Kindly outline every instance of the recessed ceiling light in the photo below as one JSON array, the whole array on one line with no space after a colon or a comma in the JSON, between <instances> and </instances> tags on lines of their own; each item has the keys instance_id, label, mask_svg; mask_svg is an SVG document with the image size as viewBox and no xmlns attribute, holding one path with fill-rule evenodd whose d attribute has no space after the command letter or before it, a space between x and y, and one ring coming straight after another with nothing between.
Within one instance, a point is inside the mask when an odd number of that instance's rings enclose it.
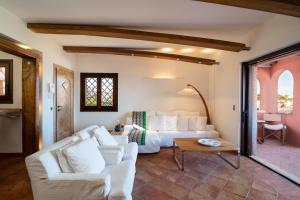
<instances>
[{"instance_id":1,"label":"recessed ceiling light","mask_svg":"<svg viewBox=\"0 0 300 200\"><path fill-rule=\"evenodd\" d=\"M180 59L178 58L175 60L180 61Z\"/></svg>"},{"instance_id":2,"label":"recessed ceiling light","mask_svg":"<svg viewBox=\"0 0 300 200\"><path fill-rule=\"evenodd\" d=\"M185 48L181 49L181 52L184 53L190 53L194 51L194 49L190 48Z\"/></svg>"},{"instance_id":3,"label":"recessed ceiling light","mask_svg":"<svg viewBox=\"0 0 300 200\"><path fill-rule=\"evenodd\" d=\"M203 53L209 54L214 52L215 50L214 49L206 48L200 51Z\"/></svg>"},{"instance_id":4,"label":"recessed ceiling light","mask_svg":"<svg viewBox=\"0 0 300 200\"><path fill-rule=\"evenodd\" d=\"M169 52L173 51L173 48L171 48L165 47L167 48L162 48L161 51L165 52Z\"/></svg>"},{"instance_id":5,"label":"recessed ceiling light","mask_svg":"<svg viewBox=\"0 0 300 200\"><path fill-rule=\"evenodd\" d=\"M24 49L32 49L30 47L23 44L17 44L18 46Z\"/></svg>"}]
</instances>

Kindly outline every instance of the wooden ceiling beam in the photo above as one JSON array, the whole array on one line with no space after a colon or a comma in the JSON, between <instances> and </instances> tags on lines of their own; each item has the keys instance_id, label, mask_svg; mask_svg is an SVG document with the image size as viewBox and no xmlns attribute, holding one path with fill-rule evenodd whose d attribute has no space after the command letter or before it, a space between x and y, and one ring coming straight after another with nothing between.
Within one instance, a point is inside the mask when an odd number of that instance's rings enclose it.
<instances>
[{"instance_id":1,"label":"wooden ceiling beam","mask_svg":"<svg viewBox=\"0 0 300 200\"><path fill-rule=\"evenodd\" d=\"M297 17L300 17L300 1L298 0L195 0L193 1L198 1L218 4L231 6L250 9L257 10L274 13L280 14Z\"/></svg>"},{"instance_id":2,"label":"wooden ceiling beam","mask_svg":"<svg viewBox=\"0 0 300 200\"><path fill-rule=\"evenodd\" d=\"M63 48L66 52L73 53L81 53L102 54L120 55L129 56L134 56L143 57L154 58L163 59L174 60L192 63L202 64L207 65L211 65L218 64L215 60L202 58L188 56L172 54L155 52L147 51L141 51L128 49L120 48L99 47L95 47L75 46L63 46Z\"/></svg>"},{"instance_id":3,"label":"wooden ceiling beam","mask_svg":"<svg viewBox=\"0 0 300 200\"><path fill-rule=\"evenodd\" d=\"M63 24L57 24L35 23L28 23L27 26L29 29L37 33L52 34L82 35L106 37L127 39L140 40L156 42L169 43L183 45L202 47L229 51L238 52L244 50L250 50L245 44L240 43L221 40L212 39L197 37L181 35L162 33L141 31L137 30L132 30L120 28L114 28L105 26L87 25Z\"/></svg>"}]
</instances>

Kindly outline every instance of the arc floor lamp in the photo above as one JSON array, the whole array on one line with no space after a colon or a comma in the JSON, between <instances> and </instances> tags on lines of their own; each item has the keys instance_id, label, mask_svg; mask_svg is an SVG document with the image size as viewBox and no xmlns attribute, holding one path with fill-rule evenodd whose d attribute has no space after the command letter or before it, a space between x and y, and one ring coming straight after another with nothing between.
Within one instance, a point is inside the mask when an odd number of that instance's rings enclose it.
<instances>
[{"instance_id":1,"label":"arc floor lamp","mask_svg":"<svg viewBox=\"0 0 300 200\"><path fill-rule=\"evenodd\" d=\"M211 124L210 116L208 108L205 100L203 96L197 88L191 84L187 84L187 87L180 91L180 92L178 93L187 95L192 94L196 94L194 93L198 94L204 105L207 118L207 124Z\"/></svg>"}]
</instances>

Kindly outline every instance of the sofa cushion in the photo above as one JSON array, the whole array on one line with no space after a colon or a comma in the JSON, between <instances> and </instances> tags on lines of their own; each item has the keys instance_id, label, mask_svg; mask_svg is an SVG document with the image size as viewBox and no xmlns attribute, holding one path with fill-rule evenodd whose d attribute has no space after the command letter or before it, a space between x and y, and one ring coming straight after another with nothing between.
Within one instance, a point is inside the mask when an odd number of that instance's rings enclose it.
<instances>
[{"instance_id":1,"label":"sofa cushion","mask_svg":"<svg viewBox=\"0 0 300 200\"><path fill-rule=\"evenodd\" d=\"M190 132L191 131L202 131L206 130L207 117L198 116L194 116L189 118L189 122L188 123Z\"/></svg>"},{"instance_id":2,"label":"sofa cushion","mask_svg":"<svg viewBox=\"0 0 300 200\"><path fill-rule=\"evenodd\" d=\"M138 147L137 143L133 142L132 142L130 143L129 143L125 145L124 146L124 155L123 160L134 160L132 161L136 162L138 151Z\"/></svg>"},{"instance_id":3,"label":"sofa cushion","mask_svg":"<svg viewBox=\"0 0 300 200\"><path fill-rule=\"evenodd\" d=\"M152 115L146 118L148 119L147 123L147 129L150 130L156 131L159 130L160 123L159 122L159 117L155 115Z\"/></svg>"},{"instance_id":4,"label":"sofa cushion","mask_svg":"<svg viewBox=\"0 0 300 200\"><path fill-rule=\"evenodd\" d=\"M189 121L189 117L187 116L178 116L177 125L177 130L180 131L187 131L188 129Z\"/></svg>"},{"instance_id":5,"label":"sofa cushion","mask_svg":"<svg viewBox=\"0 0 300 200\"><path fill-rule=\"evenodd\" d=\"M100 145L114 145L114 146L118 145L117 141L115 140L111 134L107 131L105 127L101 126L103 127L98 128L94 130L93 129L94 134L98 141Z\"/></svg>"},{"instance_id":6,"label":"sofa cushion","mask_svg":"<svg viewBox=\"0 0 300 200\"><path fill-rule=\"evenodd\" d=\"M162 130L172 131L177 130L177 115L171 116L166 115L164 116L163 116L162 120L163 128Z\"/></svg>"},{"instance_id":7,"label":"sofa cushion","mask_svg":"<svg viewBox=\"0 0 300 200\"><path fill-rule=\"evenodd\" d=\"M124 154L124 152L116 150L110 150L104 149L100 149L100 151L105 161L106 165L114 165L118 164L122 161Z\"/></svg>"},{"instance_id":8,"label":"sofa cushion","mask_svg":"<svg viewBox=\"0 0 300 200\"><path fill-rule=\"evenodd\" d=\"M39 159L43 166L48 176L48 177L52 177L58 175L56 174L61 173L61 170L57 160L53 153L50 151L42 153L39 157Z\"/></svg>"},{"instance_id":9,"label":"sofa cushion","mask_svg":"<svg viewBox=\"0 0 300 200\"><path fill-rule=\"evenodd\" d=\"M135 162L131 160L126 160L128 161L122 161L120 164L116 165L107 166L103 172L104 176L106 174L110 174L111 178L111 188L108 200L128 200L132 199L131 193L133 188L135 172Z\"/></svg>"},{"instance_id":10,"label":"sofa cushion","mask_svg":"<svg viewBox=\"0 0 300 200\"><path fill-rule=\"evenodd\" d=\"M105 162L100 152L97 147L92 140L88 139L85 140L78 143L76 143L65 149L64 150L63 152L66 156L70 165L75 173L101 173L105 166Z\"/></svg>"},{"instance_id":11,"label":"sofa cushion","mask_svg":"<svg viewBox=\"0 0 300 200\"><path fill-rule=\"evenodd\" d=\"M83 130L78 132L77 131L76 136L80 137L81 140L84 140L90 138L90 134L85 130Z\"/></svg>"}]
</instances>

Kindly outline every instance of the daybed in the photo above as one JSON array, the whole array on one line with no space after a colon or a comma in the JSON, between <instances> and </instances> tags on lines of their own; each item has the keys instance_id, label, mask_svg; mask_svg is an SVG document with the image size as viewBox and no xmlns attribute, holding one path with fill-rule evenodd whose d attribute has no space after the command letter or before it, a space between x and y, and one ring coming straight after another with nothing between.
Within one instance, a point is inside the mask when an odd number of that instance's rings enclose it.
<instances>
[{"instance_id":1,"label":"daybed","mask_svg":"<svg viewBox=\"0 0 300 200\"><path fill-rule=\"evenodd\" d=\"M219 133L214 130L214 125L206 125L206 117L202 117L198 112L178 111L163 112L159 111L150 111L146 113L147 119L147 123L145 145L138 145L138 153L152 153L159 152L161 147L171 147L173 144L173 138L215 138L219 137ZM133 125L125 125L124 131L124 135L128 135L134 128ZM127 119L128 123L132 122L130 115Z\"/></svg>"}]
</instances>

